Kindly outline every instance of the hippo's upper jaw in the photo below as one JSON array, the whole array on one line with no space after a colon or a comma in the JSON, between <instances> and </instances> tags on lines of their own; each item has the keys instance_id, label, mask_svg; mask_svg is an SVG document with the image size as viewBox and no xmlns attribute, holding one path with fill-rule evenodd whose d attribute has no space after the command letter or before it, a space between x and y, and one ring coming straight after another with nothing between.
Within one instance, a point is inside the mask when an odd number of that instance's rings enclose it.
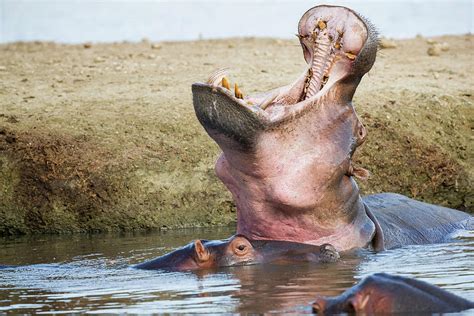
<instances>
[{"instance_id":1,"label":"hippo's upper jaw","mask_svg":"<svg viewBox=\"0 0 474 316\"><path fill-rule=\"evenodd\" d=\"M377 48L377 37L373 27L351 10L343 7L331 6L318 6L306 12L299 22L298 34L308 68L293 84L273 90L261 96L244 98L237 86L232 94L224 72L217 72L206 82L192 85L194 107L199 120L208 133L218 144L224 152L216 164L216 173L233 195L238 211L238 232L252 239L286 240L316 244L331 243L339 250L366 245L374 232L374 226L365 213L357 187L351 176L355 173L350 160L356 148L364 141L365 131L352 106L351 100L357 86L364 74L369 71L374 62Z\"/></svg>"},{"instance_id":2,"label":"hippo's upper jaw","mask_svg":"<svg viewBox=\"0 0 474 316\"><path fill-rule=\"evenodd\" d=\"M224 135L245 146L255 142L259 132L284 125L282 123L293 120L322 102L323 95L339 103L350 103L356 88L363 75L370 70L375 60L377 45L377 34L372 26L349 8L323 5L310 9L302 17L298 26L298 35L308 67L294 83L257 96L243 96L238 88L231 93L225 70L220 70L212 74L206 83L196 83L192 85L195 110L198 118L205 128Z\"/></svg>"}]
</instances>

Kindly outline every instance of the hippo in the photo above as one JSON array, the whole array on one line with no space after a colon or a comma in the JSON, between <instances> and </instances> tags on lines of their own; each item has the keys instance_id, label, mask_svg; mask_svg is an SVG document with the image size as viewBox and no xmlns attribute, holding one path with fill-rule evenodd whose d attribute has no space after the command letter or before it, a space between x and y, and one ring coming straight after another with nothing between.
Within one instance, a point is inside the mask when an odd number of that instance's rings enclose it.
<instances>
[{"instance_id":1,"label":"hippo","mask_svg":"<svg viewBox=\"0 0 474 316\"><path fill-rule=\"evenodd\" d=\"M237 235L225 240L197 240L185 246L165 255L137 265L134 268L153 270L186 271L243 265L247 265L269 263L277 264L295 262L319 262L323 263L334 262L339 259L339 254L332 245L327 244L318 246L281 241L252 241L243 236Z\"/></svg>"},{"instance_id":2,"label":"hippo","mask_svg":"<svg viewBox=\"0 0 474 316\"><path fill-rule=\"evenodd\" d=\"M331 298L323 297L318 297L312 306L313 312L319 314L326 314L330 315L343 313L368 315L402 313L426 313L431 315L433 313L443 313L458 312L474 308L474 302L464 299L438 287L425 282L410 278L382 273L377 273L366 278L353 287L347 290L339 296Z\"/></svg>"},{"instance_id":3,"label":"hippo","mask_svg":"<svg viewBox=\"0 0 474 316\"><path fill-rule=\"evenodd\" d=\"M383 193L362 197L355 178L367 178L369 172L353 164L352 159L355 151L367 139L367 131L356 112L352 100L358 84L375 62L378 43L378 35L373 25L351 9L339 6L322 5L309 9L301 18L298 25L298 35L307 67L296 81L286 86L253 96L245 96L236 83L233 92L225 69L212 74L206 82L192 84L193 104L197 118L208 134L218 145L222 152L215 165L216 174L231 193L237 209L237 233L252 240L280 240L317 245L329 243L339 251L361 248L368 248L377 251L413 244L435 243L447 240L455 230L474 228L473 216L463 212L414 200L396 193Z\"/></svg>"}]
</instances>

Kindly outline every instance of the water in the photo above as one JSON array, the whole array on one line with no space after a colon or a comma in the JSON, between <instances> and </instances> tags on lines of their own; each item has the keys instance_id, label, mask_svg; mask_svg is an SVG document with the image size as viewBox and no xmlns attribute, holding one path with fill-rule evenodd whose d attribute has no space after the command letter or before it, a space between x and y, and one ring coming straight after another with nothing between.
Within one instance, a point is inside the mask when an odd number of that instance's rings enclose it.
<instances>
[{"instance_id":1,"label":"water","mask_svg":"<svg viewBox=\"0 0 474 316\"><path fill-rule=\"evenodd\" d=\"M140 41L143 37L154 41L173 40L194 40L199 39L252 36L263 37L292 38L297 31L297 23L306 10L322 2L313 0L283 1L262 0L258 1L239 0L229 1L204 0L192 1L156 1L70 0L66 1L50 0L39 1L33 0L0 0L0 42L43 40L73 43L92 41L106 42L127 40L132 41ZM351 0L332 0L323 3L348 6L370 19L384 36L398 38L409 38L420 34L426 36L473 33L474 6L471 0L394 0L390 1L382 0L363 1Z\"/></svg>"},{"instance_id":2,"label":"water","mask_svg":"<svg viewBox=\"0 0 474 316\"><path fill-rule=\"evenodd\" d=\"M451 243L408 247L376 254L364 252L344 258L340 263L323 265L310 264L250 266L227 268L210 271L177 273L139 270L133 269L130 265L164 254L196 238L221 239L231 235L235 228L213 228L149 233L28 237L0 240L0 264L21 266L0 270L0 312L25 313L141 313L145 312L168 313L184 312L191 313L246 313L251 312L310 313L309 304L317 294L336 296L365 276L377 272L387 272L413 277L433 283L466 298L474 300L474 233L467 234Z\"/></svg>"}]
</instances>

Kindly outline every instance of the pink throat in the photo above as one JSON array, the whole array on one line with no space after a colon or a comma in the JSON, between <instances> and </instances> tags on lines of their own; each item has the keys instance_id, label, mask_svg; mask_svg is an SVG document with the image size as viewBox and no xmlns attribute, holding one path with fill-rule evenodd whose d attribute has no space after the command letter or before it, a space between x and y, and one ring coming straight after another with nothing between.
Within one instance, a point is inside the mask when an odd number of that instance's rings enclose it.
<instances>
[{"instance_id":1,"label":"pink throat","mask_svg":"<svg viewBox=\"0 0 474 316\"><path fill-rule=\"evenodd\" d=\"M302 214L295 216L297 214L286 214L277 210L272 210L264 206L262 208L248 209L248 205L237 207L238 220L237 229L237 233L243 235L252 240L283 240L310 244L315 245L321 245L327 243L331 244L339 251L344 251L355 248L361 248L366 246L371 243L375 233L375 225L368 217L366 212L359 196L354 204L353 218L349 220L341 219L334 221L330 223L326 221L320 222L313 216L309 214Z\"/></svg>"}]
</instances>

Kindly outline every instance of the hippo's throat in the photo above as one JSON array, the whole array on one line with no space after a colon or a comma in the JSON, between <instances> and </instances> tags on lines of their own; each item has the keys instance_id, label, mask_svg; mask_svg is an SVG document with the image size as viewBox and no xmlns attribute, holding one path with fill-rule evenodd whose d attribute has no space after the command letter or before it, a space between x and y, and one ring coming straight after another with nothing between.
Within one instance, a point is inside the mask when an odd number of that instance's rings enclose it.
<instances>
[{"instance_id":1,"label":"hippo's throat","mask_svg":"<svg viewBox=\"0 0 474 316\"><path fill-rule=\"evenodd\" d=\"M265 176L273 173L274 163L266 164L264 160L256 164L262 167L250 173L248 169L235 168L231 164L240 162L232 159L228 160L225 154L219 158L216 167L217 174L231 192L237 208L237 232L253 240L282 240L320 245L326 243L334 245L339 252L356 247L366 247L370 242L375 232L374 224L367 215L356 184L352 177L336 172L331 175L327 168L309 170L303 167L302 172L307 173L303 178L297 170L285 171L274 177ZM248 161L252 161L252 157L247 157ZM285 156L280 159L286 160Z\"/></svg>"}]
</instances>

